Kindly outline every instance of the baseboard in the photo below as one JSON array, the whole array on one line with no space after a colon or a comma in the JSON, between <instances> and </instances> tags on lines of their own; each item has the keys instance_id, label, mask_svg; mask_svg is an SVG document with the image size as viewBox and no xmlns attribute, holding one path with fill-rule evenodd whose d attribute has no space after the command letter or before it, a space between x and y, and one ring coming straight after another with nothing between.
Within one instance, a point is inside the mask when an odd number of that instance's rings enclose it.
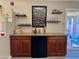
<instances>
[{"instance_id":1,"label":"baseboard","mask_svg":"<svg viewBox=\"0 0 79 59\"><path fill-rule=\"evenodd\" d=\"M11 56L7 55L0 55L0 59L11 59Z\"/></svg>"},{"instance_id":2,"label":"baseboard","mask_svg":"<svg viewBox=\"0 0 79 59\"><path fill-rule=\"evenodd\" d=\"M11 59L11 56L9 56L8 59Z\"/></svg>"},{"instance_id":3,"label":"baseboard","mask_svg":"<svg viewBox=\"0 0 79 59\"><path fill-rule=\"evenodd\" d=\"M67 49L67 51L79 51L79 48L70 48L72 49Z\"/></svg>"}]
</instances>

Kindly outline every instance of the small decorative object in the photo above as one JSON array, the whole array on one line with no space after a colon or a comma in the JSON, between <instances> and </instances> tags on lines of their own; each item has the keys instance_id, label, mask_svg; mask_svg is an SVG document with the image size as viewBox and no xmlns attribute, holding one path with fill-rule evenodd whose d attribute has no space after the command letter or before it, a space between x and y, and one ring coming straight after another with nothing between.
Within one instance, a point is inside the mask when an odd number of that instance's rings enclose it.
<instances>
[{"instance_id":1,"label":"small decorative object","mask_svg":"<svg viewBox=\"0 0 79 59\"><path fill-rule=\"evenodd\" d=\"M52 14L62 14L64 12L59 11L61 10L54 9L52 12Z\"/></svg>"},{"instance_id":2,"label":"small decorative object","mask_svg":"<svg viewBox=\"0 0 79 59\"><path fill-rule=\"evenodd\" d=\"M34 33L35 35L37 32L37 28L35 28Z\"/></svg>"},{"instance_id":3,"label":"small decorative object","mask_svg":"<svg viewBox=\"0 0 79 59\"><path fill-rule=\"evenodd\" d=\"M15 27L14 30L14 34L22 34L22 31L20 27Z\"/></svg>"},{"instance_id":4,"label":"small decorative object","mask_svg":"<svg viewBox=\"0 0 79 59\"><path fill-rule=\"evenodd\" d=\"M11 1L10 4L12 6L14 6L14 1Z\"/></svg>"}]
</instances>

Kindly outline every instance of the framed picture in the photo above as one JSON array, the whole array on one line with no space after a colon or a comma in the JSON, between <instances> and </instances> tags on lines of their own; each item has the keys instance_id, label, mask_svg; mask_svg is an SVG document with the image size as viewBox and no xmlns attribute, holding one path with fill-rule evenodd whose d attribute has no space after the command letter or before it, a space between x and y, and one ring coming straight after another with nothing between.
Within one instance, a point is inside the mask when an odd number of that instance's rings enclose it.
<instances>
[{"instance_id":1,"label":"framed picture","mask_svg":"<svg viewBox=\"0 0 79 59\"><path fill-rule=\"evenodd\" d=\"M47 6L32 6L32 27L46 27L46 23L47 11Z\"/></svg>"}]
</instances>

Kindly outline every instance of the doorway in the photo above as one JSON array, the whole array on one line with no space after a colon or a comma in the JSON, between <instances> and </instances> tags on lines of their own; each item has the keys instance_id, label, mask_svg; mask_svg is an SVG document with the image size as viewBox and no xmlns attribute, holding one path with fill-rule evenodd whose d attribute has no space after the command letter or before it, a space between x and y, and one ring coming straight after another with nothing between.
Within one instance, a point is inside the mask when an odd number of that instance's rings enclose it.
<instances>
[{"instance_id":1,"label":"doorway","mask_svg":"<svg viewBox=\"0 0 79 59\"><path fill-rule=\"evenodd\" d=\"M66 9L66 25L67 39L67 49L70 50L79 50L79 9Z\"/></svg>"}]
</instances>

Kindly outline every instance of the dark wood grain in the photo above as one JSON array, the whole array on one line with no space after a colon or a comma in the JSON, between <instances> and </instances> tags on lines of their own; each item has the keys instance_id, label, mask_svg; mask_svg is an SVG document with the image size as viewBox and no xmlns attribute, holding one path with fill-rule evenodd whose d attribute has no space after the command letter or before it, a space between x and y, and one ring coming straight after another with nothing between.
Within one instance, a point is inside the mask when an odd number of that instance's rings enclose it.
<instances>
[{"instance_id":1,"label":"dark wood grain","mask_svg":"<svg viewBox=\"0 0 79 59\"><path fill-rule=\"evenodd\" d=\"M15 57L13 56L15 56L19 57L18 56L20 57L25 56L31 56L31 37L29 36L11 36L10 39L11 44L10 42L11 52L11 56Z\"/></svg>"},{"instance_id":2,"label":"dark wood grain","mask_svg":"<svg viewBox=\"0 0 79 59\"><path fill-rule=\"evenodd\" d=\"M31 57L32 52L30 51L32 50L31 47L31 38L32 40L31 36L10 36L10 46L11 56L16 57L23 57L21 56L26 57ZM48 47L47 51L48 49L48 56L65 56L66 55L67 43L67 37L62 35L63 36L58 36L52 35L54 36L47 36L48 42L47 47Z\"/></svg>"},{"instance_id":3,"label":"dark wood grain","mask_svg":"<svg viewBox=\"0 0 79 59\"><path fill-rule=\"evenodd\" d=\"M67 39L66 36L48 36L48 56L65 56L66 54L66 50L67 48L66 49L67 45L66 47L67 43Z\"/></svg>"}]
</instances>

